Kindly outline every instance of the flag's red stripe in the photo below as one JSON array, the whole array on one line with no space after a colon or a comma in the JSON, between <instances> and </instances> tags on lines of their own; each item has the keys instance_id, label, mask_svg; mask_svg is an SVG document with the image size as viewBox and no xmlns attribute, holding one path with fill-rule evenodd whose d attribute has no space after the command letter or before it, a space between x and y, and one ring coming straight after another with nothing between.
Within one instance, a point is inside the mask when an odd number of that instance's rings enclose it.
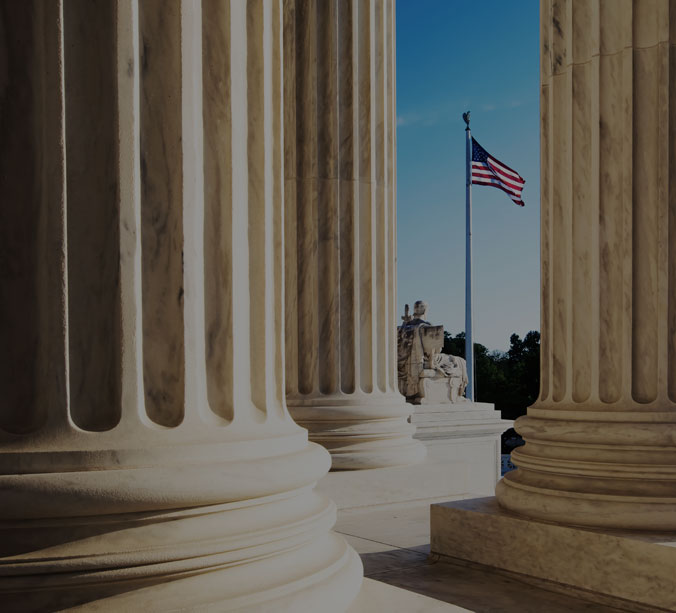
<instances>
[{"instance_id":1,"label":"flag's red stripe","mask_svg":"<svg viewBox=\"0 0 676 613\"><path fill-rule=\"evenodd\" d=\"M525 184L525 181L517 179L515 179L512 177L508 175L504 175L504 174L500 172L496 172L495 174L504 181L512 185L516 185L521 186Z\"/></svg>"},{"instance_id":2,"label":"flag's red stripe","mask_svg":"<svg viewBox=\"0 0 676 613\"><path fill-rule=\"evenodd\" d=\"M495 177L496 176L490 177L474 175L477 179L492 180L501 184L512 191L520 193L523 189L523 185L514 185Z\"/></svg>"},{"instance_id":3,"label":"flag's red stripe","mask_svg":"<svg viewBox=\"0 0 676 613\"><path fill-rule=\"evenodd\" d=\"M502 179L512 184L516 184L521 185L525 184L525 180L521 178L515 180L512 176L502 173L498 168L492 168L485 163L477 162L472 162L472 167L473 173L477 171L481 171L489 173L494 176L497 176Z\"/></svg>"},{"instance_id":4,"label":"flag's red stripe","mask_svg":"<svg viewBox=\"0 0 676 613\"><path fill-rule=\"evenodd\" d=\"M497 180L483 179L477 179L472 181L473 184L493 186L500 187L504 191L509 194L520 199L522 191L520 190L514 190L505 186L504 184Z\"/></svg>"},{"instance_id":5,"label":"flag's red stripe","mask_svg":"<svg viewBox=\"0 0 676 613\"><path fill-rule=\"evenodd\" d=\"M486 163L479 162L473 161L471 166L475 169L484 169L496 175L503 176L508 180L512 182L525 183L525 180L521 177L517 175L516 177L506 173L501 170L497 165L493 166Z\"/></svg>"},{"instance_id":6,"label":"flag's red stripe","mask_svg":"<svg viewBox=\"0 0 676 613\"><path fill-rule=\"evenodd\" d=\"M493 171L484 167L475 167L471 169L473 175L481 174L487 177L495 177L505 182L515 186L525 185L526 181L515 181L510 177Z\"/></svg>"},{"instance_id":7,"label":"flag's red stripe","mask_svg":"<svg viewBox=\"0 0 676 613\"><path fill-rule=\"evenodd\" d=\"M519 185L515 185L508 181L504 181L501 177L497 177L493 174L482 172L478 172L474 171L472 174L472 179L482 179L490 181L494 181L503 185L505 185L515 192L521 193L521 191L523 188L523 184Z\"/></svg>"},{"instance_id":8,"label":"flag's red stripe","mask_svg":"<svg viewBox=\"0 0 676 613\"><path fill-rule=\"evenodd\" d=\"M510 174L517 178L521 179L521 176L515 171L501 162L495 158L488 154L488 163L492 163L498 167L503 171L508 174Z\"/></svg>"},{"instance_id":9,"label":"flag's red stripe","mask_svg":"<svg viewBox=\"0 0 676 613\"><path fill-rule=\"evenodd\" d=\"M492 186L497 188L500 189L508 194L515 204L519 205L520 206L524 206L524 202L520 199L520 194L518 197L518 201L515 196L501 185L497 183L483 183L482 185Z\"/></svg>"},{"instance_id":10,"label":"flag's red stripe","mask_svg":"<svg viewBox=\"0 0 676 613\"><path fill-rule=\"evenodd\" d=\"M523 178L515 171L504 164L498 160L489 155L488 159L496 165L503 171L514 176L515 179L523 180Z\"/></svg>"}]
</instances>

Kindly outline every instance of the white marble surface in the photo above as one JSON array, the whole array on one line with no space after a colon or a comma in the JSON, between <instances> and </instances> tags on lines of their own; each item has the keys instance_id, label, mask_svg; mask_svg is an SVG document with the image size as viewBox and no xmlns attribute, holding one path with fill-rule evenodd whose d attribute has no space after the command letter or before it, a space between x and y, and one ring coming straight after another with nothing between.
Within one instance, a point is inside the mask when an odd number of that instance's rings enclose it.
<instances>
[{"instance_id":1,"label":"white marble surface","mask_svg":"<svg viewBox=\"0 0 676 613\"><path fill-rule=\"evenodd\" d=\"M365 577L361 590L356 599L348 610L348 613L380 613L384 611L391 613L424 613L465 612L470 610L390 585Z\"/></svg>"}]
</instances>

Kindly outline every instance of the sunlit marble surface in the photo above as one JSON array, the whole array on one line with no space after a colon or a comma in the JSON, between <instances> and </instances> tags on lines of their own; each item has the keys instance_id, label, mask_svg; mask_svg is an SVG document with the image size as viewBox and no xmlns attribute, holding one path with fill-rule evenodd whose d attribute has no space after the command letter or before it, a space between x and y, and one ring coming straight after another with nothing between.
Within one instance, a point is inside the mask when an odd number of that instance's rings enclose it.
<instances>
[{"instance_id":1,"label":"sunlit marble surface","mask_svg":"<svg viewBox=\"0 0 676 613\"><path fill-rule=\"evenodd\" d=\"M566 613L572 612L615 613L621 609L594 602L573 594L556 593L543 585L534 585L518 577L494 569L429 555L429 534L430 506L425 500L411 503L366 509L356 509L339 512L336 529L360 555L364 566L365 579L362 590L349 613L377 611L411 612L424 611L471 611L475 613ZM366 594L380 605L380 609L358 608ZM376 585L381 586L379 592L374 595Z\"/></svg>"},{"instance_id":2,"label":"sunlit marble surface","mask_svg":"<svg viewBox=\"0 0 676 613\"><path fill-rule=\"evenodd\" d=\"M676 610L676 548L672 546L676 541L674 534L621 531L605 531L547 523L516 515L501 508L494 498L479 498L436 504L431 506L431 548L434 553L515 573L535 580L546 581L548 586L558 585L582 592L599 602L636 610L653 610L657 607L667 610Z\"/></svg>"}]
</instances>

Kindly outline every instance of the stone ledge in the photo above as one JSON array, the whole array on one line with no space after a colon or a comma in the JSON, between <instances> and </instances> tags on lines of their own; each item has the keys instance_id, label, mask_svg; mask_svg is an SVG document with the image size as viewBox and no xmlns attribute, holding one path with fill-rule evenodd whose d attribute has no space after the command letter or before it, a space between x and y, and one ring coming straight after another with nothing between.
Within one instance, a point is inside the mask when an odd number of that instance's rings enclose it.
<instances>
[{"instance_id":1,"label":"stone ledge","mask_svg":"<svg viewBox=\"0 0 676 613\"><path fill-rule=\"evenodd\" d=\"M494 405L486 403L463 402L454 404L430 404L414 405L414 412L410 418L410 422L417 427L414 438L427 442L439 439L448 440L458 438L478 436L499 435L513 425L513 421L501 419L501 415L499 411L494 410Z\"/></svg>"},{"instance_id":2,"label":"stone ledge","mask_svg":"<svg viewBox=\"0 0 676 613\"><path fill-rule=\"evenodd\" d=\"M553 590L577 593L590 600L636 611L676 611L676 533L663 534L622 531L604 531L547 523L512 514L499 507L495 498L490 497L435 504L431 505L431 552L521 575L523 580L532 580Z\"/></svg>"}]
</instances>

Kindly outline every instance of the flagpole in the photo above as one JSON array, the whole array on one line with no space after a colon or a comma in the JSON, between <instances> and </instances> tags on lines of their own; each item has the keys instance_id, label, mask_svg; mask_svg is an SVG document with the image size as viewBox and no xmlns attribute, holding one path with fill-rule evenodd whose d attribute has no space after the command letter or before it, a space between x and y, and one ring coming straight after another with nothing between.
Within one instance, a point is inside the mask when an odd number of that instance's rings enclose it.
<instances>
[{"instance_id":1,"label":"flagpole","mask_svg":"<svg viewBox=\"0 0 676 613\"><path fill-rule=\"evenodd\" d=\"M470 111L462 115L466 125L466 226L466 291L465 296L466 300L465 309L465 352L468 382L466 390L466 398L474 402L474 351L472 327L472 208L471 181L472 138L469 124L470 120Z\"/></svg>"}]
</instances>

